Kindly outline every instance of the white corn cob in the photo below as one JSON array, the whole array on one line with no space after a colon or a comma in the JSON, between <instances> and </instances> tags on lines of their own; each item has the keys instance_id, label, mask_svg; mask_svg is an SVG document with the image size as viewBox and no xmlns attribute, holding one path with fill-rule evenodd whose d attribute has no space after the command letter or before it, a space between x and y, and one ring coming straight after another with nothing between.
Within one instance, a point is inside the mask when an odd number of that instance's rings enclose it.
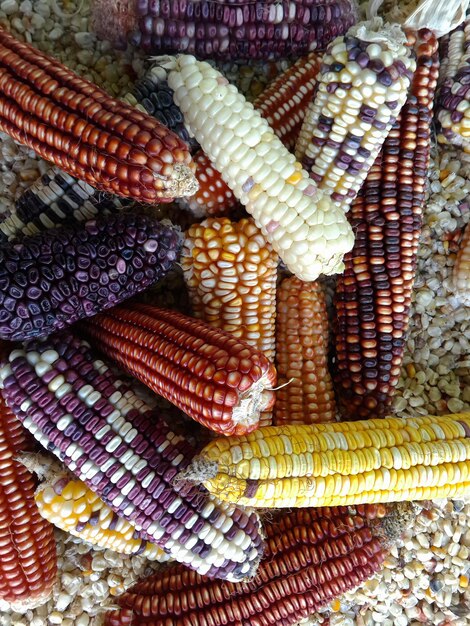
<instances>
[{"instance_id":1,"label":"white corn cob","mask_svg":"<svg viewBox=\"0 0 470 626\"><path fill-rule=\"evenodd\" d=\"M217 70L189 55L181 55L176 58L163 57L159 62L170 68L168 83L175 93L174 97L184 116L186 124L225 181L255 220L256 224L291 271L304 281L314 281L320 274L333 274L343 271L343 255L352 248L354 237L343 211L315 186L294 156L288 152L268 124L246 99Z\"/></svg>"}]
</instances>

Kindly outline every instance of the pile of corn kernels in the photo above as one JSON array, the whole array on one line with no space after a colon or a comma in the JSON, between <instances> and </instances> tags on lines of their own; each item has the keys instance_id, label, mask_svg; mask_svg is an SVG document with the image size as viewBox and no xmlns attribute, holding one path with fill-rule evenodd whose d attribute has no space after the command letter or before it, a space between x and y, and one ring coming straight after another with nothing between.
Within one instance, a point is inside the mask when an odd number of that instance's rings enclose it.
<instances>
[{"instance_id":1,"label":"pile of corn kernels","mask_svg":"<svg viewBox=\"0 0 470 626\"><path fill-rule=\"evenodd\" d=\"M407 348L394 408L402 416L437 414L470 410L470 315L453 292L450 277L461 231L470 218L470 165L461 154L450 150L434 149L430 177L429 199L426 206ZM470 623L470 505L462 501L438 501L426 504L416 524L387 558L384 570L356 591L347 594L304 623L358 626L377 624L402 626L424 624L440 626L463 626ZM56 57L80 74L101 85L115 96L124 95L144 70L145 58L137 52L118 53L89 32L89 0L0 0L0 24L7 24L13 33ZM99 626L103 608L113 605L113 598L156 566L140 557L124 557L110 551L94 550L57 530L59 580L52 599L46 605L22 615L0 611L0 626L45 626L51 624L67 626ZM6 135L0 134L0 214L14 209L14 200L49 167L31 151L16 144ZM272 77L273 67L227 63L221 69L253 100ZM278 69L284 69L286 63L278 63Z\"/></svg>"}]
</instances>

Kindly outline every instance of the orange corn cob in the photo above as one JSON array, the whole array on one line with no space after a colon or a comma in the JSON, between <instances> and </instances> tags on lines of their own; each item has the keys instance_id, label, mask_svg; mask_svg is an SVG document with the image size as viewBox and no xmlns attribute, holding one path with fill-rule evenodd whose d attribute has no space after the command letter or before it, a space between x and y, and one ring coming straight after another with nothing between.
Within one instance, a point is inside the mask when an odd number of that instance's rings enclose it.
<instances>
[{"instance_id":1,"label":"orange corn cob","mask_svg":"<svg viewBox=\"0 0 470 626\"><path fill-rule=\"evenodd\" d=\"M328 320L325 300L321 286L316 282L306 283L295 277L284 278L278 289L278 296L276 330L276 366L278 373L278 388L274 410L274 425L279 426L286 424L306 424L335 421L335 404L333 387L327 364L328 350Z\"/></svg>"},{"instance_id":2,"label":"orange corn cob","mask_svg":"<svg viewBox=\"0 0 470 626\"><path fill-rule=\"evenodd\" d=\"M197 186L192 170L191 156L186 144L154 118L110 97L105 91L77 75L54 59L42 53L30 45L19 41L0 28L0 129L18 141L30 147L40 156L68 173L102 190L148 203L169 201L173 198L195 193Z\"/></svg>"},{"instance_id":3,"label":"orange corn cob","mask_svg":"<svg viewBox=\"0 0 470 626\"><path fill-rule=\"evenodd\" d=\"M466 305L470 305L470 223L466 227L455 262L453 273L453 280L454 288L457 294Z\"/></svg>"},{"instance_id":4,"label":"orange corn cob","mask_svg":"<svg viewBox=\"0 0 470 626\"><path fill-rule=\"evenodd\" d=\"M380 569L389 546L403 530L412 517L408 510L400 510L393 507L370 506L351 509L344 507L296 510L278 516L274 522L266 525L267 543L265 555L253 580L236 584L213 581L178 566L168 568L138 583L116 600L123 609L107 613L105 626L202 626L228 624L232 626L288 626L310 615L343 593L357 586Z\"/></svg>"},{"instance_id":5,"label":"orange corn cob","mask_svg":"<svg viewBox=\"0 0 470 626\"><path fill-rule=\"evenodd\" d=\"M356 237L353 250L344 256L345 272L338 278L336 293L336 345L335 388L342 416L346 419L362 419L370 417L383 417L391 403L400 374L410 310L411 294L416 268L416 254L421 228L427 172L430 154L430 136L433 100L438 71L437 40L429 31L419 31L416 37L417 67L407 100L367 178L348 215Z\"/></svg>"},{"instance_id":6,"label":"orange corn cob","mask_svg":"<svg viewBox=\"0 0 470 626\"><path fill-rule=\"evenodd\" d=\"M51 594L57 571L56 547L53 532L53 526L41 517L34 501L35 484L32 474L21 464L15 460L15 456L29 447L26 430L0 398L0 601L6 601L13 610L36 607L47 601Z\"/></svg>"},{"instance_id":7,"label":"orange corn cob","mask_svg":"<svg viewBox=\"0 0 470 626\"><path fill-rule=\"evenodd\" d=\"M269 410L274 402L273 387L276 381L275 369L264 354L245 343L203 322L172 311L141 304L115 307L108 313L97 315L81 326L92 344L153 390L177 406L188 415L208 428L225 435L247 433L257 429L260 411Z\"/></svg>"}]
</instances>

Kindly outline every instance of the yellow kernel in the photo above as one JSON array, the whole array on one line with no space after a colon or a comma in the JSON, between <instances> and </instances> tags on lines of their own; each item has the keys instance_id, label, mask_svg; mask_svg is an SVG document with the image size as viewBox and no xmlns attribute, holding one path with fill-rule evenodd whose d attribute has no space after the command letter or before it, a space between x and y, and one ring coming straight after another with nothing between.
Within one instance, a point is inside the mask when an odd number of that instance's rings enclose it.
<instances>
[{"instance_id":1,"label":"yellow kernel","mask_svg":"<svg viewBox=\"0 0 470 626\"><path fill-rule=\"evenodd\" d=\"M466 588L468 587L469 579L467 576L463 575L459 577L459 583L460 587Z\"/></svg>"},{"instance_id":2,"label":"yellow kernel","mask_svg":"<svg viewBox=\"0 0 470 626\"><path fill-rule=\"evenodd\" d=\"M291 176L286 179L286 183L291 184L297 184L302 178L302 176L300 172L296 171Z\"/></svg>"},{"instance_id":3,"label":"yellow kernel","mask_svg":"<svg viewBox=\"0 0 470 626\"><path fill-rule=\"evenodd\" d=\"M414 364L411 363L406 366L406 369L409 377L413 378L416 374L416 370Z\"/></svg>"},{"instance_id":4,"label":"yellow kernel","mask_svg":"<svg viewBox=\"0 0 470 626\"><path fill-rule=\"evenodd\" d=\"M340 600L336 599L331 602L331 609L333 612L337 612L339 611L341 607L341 603Z\"/></svg>"}]
</instances>

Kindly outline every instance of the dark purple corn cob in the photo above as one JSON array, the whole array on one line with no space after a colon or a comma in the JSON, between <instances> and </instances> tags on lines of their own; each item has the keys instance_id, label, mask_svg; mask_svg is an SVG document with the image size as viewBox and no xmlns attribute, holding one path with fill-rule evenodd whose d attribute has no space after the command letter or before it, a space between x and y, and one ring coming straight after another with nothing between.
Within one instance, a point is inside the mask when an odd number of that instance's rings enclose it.
<instances>
[{"instance_id":1,"label":"dark purple corn cob","mask_svg":"<svg viewBox=\"0 0 470 626\"><path fill-rule=\"evenodd\" d=\"M312 50L323 50L334 38L345 33L356 21L356 7L353 0L260 0L118 0L94 0L93 28L101 36L124 48L127 42L140 47L148 53L170 53L181 52L194 55L200 59L259 59L263 60L301 56Z\"/></svg>"},{"instance_id":2,"label":"dark purple corn cob","mask_svg":"<svg viewBox=\"0 0 470 626\"><path fill-rule=\"evenodd\" d=\"M92 316L115 305L149 287L168 272L177 256L180 244L177 232L149 217L123 214L50 230L11 242L0 249L0 339L17 340L46 336L83 318Z\"/></svg>"},{"instance_id":3,"label":"dark purple corn cob","mask_svg":"<svg viewBox=\"0 0 470 626\"><path fill-rule=\"evenodd\" d=\"M14 213L10 215L0 223L0 244L24 235L33 235L38 232L70 222L82 222L100 215L107 215L120 211L127 201L95 189L87 183L76 179L56 167L52 167L44 174L29 188L17 200Z\"/></svg>"},{"instance_id":4,"label":"dark purple corn cob","mask_svg":"<svg viewBox=\"0 0 470 626\"><path fill-rule=\"evenodd\" d=\"M204 489L184 482L173 484L174 477L186 468L197 451L181 436L174 433L167 422L112 373L103 362L94 358L88 344L66 331L45 340L31 340L20 350L14 350L0 369L0 388L9 407L41 444L56 455L68 468L94 491L120 516L131 521L142 539L154 542L174 558L202 574L237 582L254 574L262 551L259 518L254 512L247 512L231 504L221 503Z\"/></svg>"}]
</instances>

